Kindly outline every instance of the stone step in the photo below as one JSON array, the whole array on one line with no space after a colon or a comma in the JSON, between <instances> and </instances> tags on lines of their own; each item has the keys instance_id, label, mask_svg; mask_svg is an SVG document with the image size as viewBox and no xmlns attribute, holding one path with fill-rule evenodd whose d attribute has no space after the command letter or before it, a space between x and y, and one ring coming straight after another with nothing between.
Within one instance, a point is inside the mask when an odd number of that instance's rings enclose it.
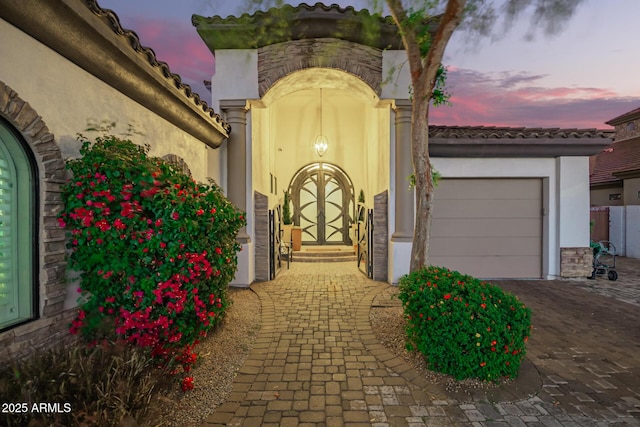
<instances>
[{"instance_id":1,"label":"stone step","mask_svg":"<svg viewBox=\"0 0 640 427\"><path fill-rule=\"evenodd\" d=\"M313 251L303 250L301 251L295 251L293 256L298 255L309 257L336 257L349 256L354 255L354 250L348 251L342 251L338 250L332 251Z\"/></svg>"},{"instance_id":2,"label":"stone step","mask_svg":"<svg viewBox=\"0 0 640 427\"><path fill-rule=\"evenodd\" d=\"M335 262L357 262L357 257L353 254L349 256L328 257L320 256L322 257L314 256L308 256L302 253L294 253L292 261L294 262L309 263Z\"/></svg>"},{"instance_id":3,"label":"stone step","mask_svg":"<svg viewBox=\"0 0 640 427\"><path fill-rule=\"evenodd\" d=\"M343 246L303 246L301 251L295 251L293 254L293 262L354 262L358 259L354 252L353 247Z\"/></svg>"}]
</instances>

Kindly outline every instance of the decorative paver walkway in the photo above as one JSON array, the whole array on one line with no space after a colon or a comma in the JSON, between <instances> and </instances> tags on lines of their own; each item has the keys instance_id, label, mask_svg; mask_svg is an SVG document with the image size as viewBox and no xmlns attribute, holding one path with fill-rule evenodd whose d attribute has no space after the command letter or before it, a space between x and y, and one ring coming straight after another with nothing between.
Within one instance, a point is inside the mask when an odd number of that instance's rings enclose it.
<instances>
[{"instance_id":1,"label":"decorative paver walkway","mask_svg":"<svg viewBox=\"0 0 640 427\"><path fill-rule=\"evenodd\" d=\"M640 319L638 306L627 302L640 301L640 279L620 269L620 285L627 276L629 292L620 297L612 283L600 286L604 278L590 282L552 281L506 281L499 284L518 295L533 311L534 330L528 345L529 376L520 379L495 402L490 402L486 396L465 402L426 380L402 360L390 353L375 337L369 323L369 315L373 301L388 297L395 290L385 283L371 281L362 275L352 263L293 264L275 280L251 285L262 303L262 328L254 347L236 377L232 394L202 425L207 426L309 426L338 427L375 426L569 426L640 425ZM611 286L613 297L591 292ZM628 267L636 275L640 269L639 262Z\"/></svg>"}]
</instances>

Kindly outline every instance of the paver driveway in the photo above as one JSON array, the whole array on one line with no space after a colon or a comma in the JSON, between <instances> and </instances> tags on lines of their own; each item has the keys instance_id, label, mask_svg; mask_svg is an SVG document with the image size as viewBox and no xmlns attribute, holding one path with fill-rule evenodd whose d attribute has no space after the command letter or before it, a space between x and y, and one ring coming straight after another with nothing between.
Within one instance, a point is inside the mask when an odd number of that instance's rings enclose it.
<instances>
[{"instance_id":1,"label":"paver driveway","mask_svg":"<svg viewBox=\"0 0 640 427\"><path fill-rule=\"evenodd\" d=\"M519 295L533 310L534 331L528 345L528 357L535 367L533 379L524 388L515 387L501 396L512 396L508 401L491 402L479 400L461 401L438 386L429 383L403 361L393 355L378 342L369 325L369 313L373 299L387 298L395 290L384 283L368 280L350 263L312 264L295 263L274 281L251 285L262 303L262 328L255 345L235 380L232 394L202 426L458 426L543 426L640 425L640 318L638 311L640 296L639 262L620 269L620 285L631 292L622 296L615 292L615 283L600 279L591 282L553 281L505 281L498 284ZM615 297L595 294L592 289L601 290L606 286ZM522 389L534 394L517 396Z\"/></svg>"}]
</instances>

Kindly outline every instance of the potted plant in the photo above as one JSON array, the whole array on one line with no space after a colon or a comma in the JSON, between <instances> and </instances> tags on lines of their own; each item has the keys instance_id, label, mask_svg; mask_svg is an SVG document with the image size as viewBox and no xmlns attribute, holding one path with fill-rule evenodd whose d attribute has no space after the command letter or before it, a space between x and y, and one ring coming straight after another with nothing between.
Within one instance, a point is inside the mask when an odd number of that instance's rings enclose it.
<instances>
[{"instance_id":1,"label":"potted plant","mask_svg":"<svg viewBox=\"0 0 640 427\"><path fill-rule=\"evenodd\" d=\"M291 237L292 223L289 192L284 190L284 198L282 212L282 220L283 224L282 228L283 230L283 234L282 238L285 243L291 242L292 236Z\"/></svg>"}]
</instances>

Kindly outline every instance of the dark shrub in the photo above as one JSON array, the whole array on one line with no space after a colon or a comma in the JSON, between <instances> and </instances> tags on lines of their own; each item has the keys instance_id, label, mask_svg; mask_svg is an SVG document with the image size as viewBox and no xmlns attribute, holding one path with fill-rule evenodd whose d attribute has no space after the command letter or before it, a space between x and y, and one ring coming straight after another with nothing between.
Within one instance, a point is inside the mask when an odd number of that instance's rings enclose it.
<instances>
[{"instance_id":1,"label":"dark shrub","mask_svg":"<svg viewBox=\"0 0 640 427\"><path fill-rule=\"evenodd\" d=\"M0 413L0 425L8 427L19 426L118 426L123 419L133 419L142 425L146 425L147 417L158 408L157 400L153 398L156 392L167 388L170 384L168 372L158 367L146 350L133 347L120 342L100 344L91 348L84 345L61 345L51 350L40 350L30 357L7 363L0 368L0 402L13 406L4 408L5 413Z\"/></svg>"},{"instance_id":2,"label":"dark shrub","mask_svg":"<svg viewBox=\"0 0 640 427\"><path fill-rule=\"evenodd\" d=\"M491 381L496 381L504 377L513 378L517 376L520 364L525 354L525 344L530 332L530 310L513 295L496 286L445 268L431 266L402 277L399 284L399 297L403 304L407 325L407 346L410 350L415 349L425 355L429 368L450 375L457 379L474 378Z\"/></svg>"}]
</instances>

